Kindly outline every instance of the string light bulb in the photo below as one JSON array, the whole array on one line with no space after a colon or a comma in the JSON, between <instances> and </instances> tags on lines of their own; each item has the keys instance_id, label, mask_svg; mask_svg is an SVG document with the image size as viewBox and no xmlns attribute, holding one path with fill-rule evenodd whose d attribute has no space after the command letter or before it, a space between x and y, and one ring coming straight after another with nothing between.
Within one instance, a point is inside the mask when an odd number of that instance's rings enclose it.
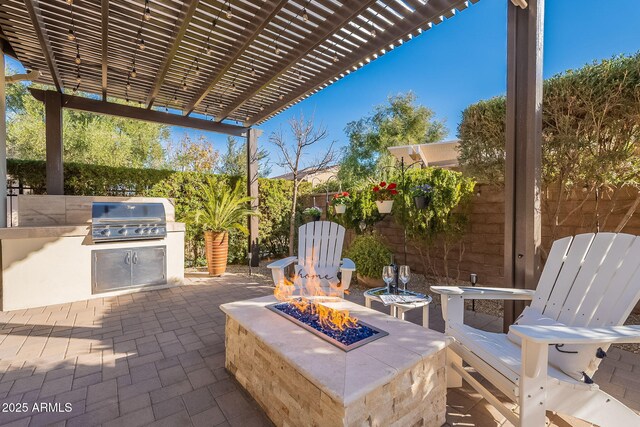
<instances>
[{"instance_id":1,"label":"string light bulb","mask_svg":"<svg viewBox=\"0 0 640 427\"><path fill-rule=\"evenodd\" d=\"M248 114L245 118L246 121L249 121L250 117Z\"/></svg>"},{"instance_id":2,"label":"string light bulb","mask_svg":"<svg viewBox=\"0 0 640 427\"><path fill-rule=\"evenodd\" d=\"M186 79L184 79L182 84L182 88L185 92L188 88L187 84Z\"/></svg>"},{"instance_id":3,"label":"string light bulb","mask_svg":"<svg viewBox=\"0 0 640 427\"><path fill-rule=\"evenodd\" d=\"M252 67L251 70L251 76L254 77L256 76L256 72L255 68Z\"/></svg>"},{"instance_id":4,"label":"string light bulb","mask_svg":"<svg viewBox=\"0 0 640 427\"><path fill-rule=\"evenodd\" d=\"M130 73L131 78L135 78L137 77L137 73L135 65L134 65Z\"/></svg>"},{"instance_id":5,"label":"string light bulb","mask_svg":"<svg viewBox=\"0 0 640 427\"><path fill-rule=\"evenodd\" d=\"M195 71L194 72L196 76L199 76L200 74L200 69L198 63L196 63Z\"/></svg>"},{"instance_id":6,"label":"string light bulb","mask_svg":"<svg viewBox=\"0 0 640 427\"><path fill-rule=\"evenodd\" d=\"M127 82L126 87L127 91L131 89L131 85L130 82Z\"/></svg>"},{"instance_id":7,"label":"string light bulb","mask_svg":"<svg viewBox=\"0 0 640 427\"><path fill-rule=\"evenodd\" d=\"M76 55L75 59L75 63L78 65L80 65L82 61L80 55L79 51Z\"/></svg>"},{"instance_id":8,"label":"string light bulb","mask_svg":"<svg viewBox=\"0 0 640 427\"><path fill-rule=\"evenodd\" d=\"M335 63L339 61L339 58L337 54L334 54L333 58L333 62Z\"/></svg>"},{"instance_id":9,"label":"string light bulb","mask_svg":"<svg viewBox=\"0 0 640 427\"><path fill-rule=\"evenodd\" d=\"M370 33L372 37L376 37L377 34L375 28L374 29L373 24L371 24L371 28Z\"/></svg>"},{"instance_id":10,"label":"string light bulb","mask_svg":"<svg viewBox=\"0 0 640 427\"><path fill-rule=\"evenodd\" d=\"M149 21L151 18L151 12L149 7L148 6L145 8L144 17L145 21Z\"/></svg>"},{"instance_id":11,"label":"string light bulb","mask_svg":"<svg viewBox=\"0 0 640 427\"><path fill-rule=\"evenodd\" d=\"M177 95L174 95L174 96L173 100L176 105L178 103L178 99Z\"/></svg>"},{"instance_id":12,"label":"string light bulb","mask_svg":"<svg viewBox=\"0 0 640 427\"><path fill-rule=\"evenodd\" d=\"M78 73L76 77L76 83L80 84L81 82L81 76L79 72Z\"/></svg>"},{"instance_id":13,"label":"string light bulb","mask_svg":"<svg viewBox=\"0 0 640 427\"><path fill-rule=\"evenodd\" d=\"M231 5L229 0L228 5L226 12L226 17L229 19L231 19L233 15L232 9Z\"/></svg>"},{"instance_id":14,"label":"string light bulb","mask_svg":"<svg viewBox=\"0 0 640 427\"><path fill-rule=\"evenodd\" d=\"M283 100L284 98L284 96L281 92L279 95L279 100Z\"/></svg>"},{"instance_id":15,"label":"string light bulb","mask_svg":"<svg viewBox=\"0 0 640 427\"><path fill-rule=\"evenodd\" d=\"M235 83L232 83L231 87L232 91L235 91L236 90L236 86Z\"/></svg>"},{"instance_id":16,"label":"string light bulb","mask_svg":"<svg viewBox=\"0 0 640 427\"><path fill-rule=\"evenodd\" d=\"M138 46L140 50L144 50L145 48L145 42L143 38L141 36L140 39L138 41Z\"/></svg>"},{"instance_id":17,"label":"string light bulb","mask_svg":"<svg viewBox=\"0 0 640 427\"><path fill-rule=\"evenodd\" d=\"M211 55L213 52L213 51L212 47L208 44L207 43L206 50L207 55Z\"/></svg>"},{"instance_id":18,"label":"string light bulb","mask_svg":"<svg viewBox=\"0 0 640 427\"><path fill-rule=\"evenodd\" d=\"M278 55L280 54L280 50L278 45L276 42L275 47L275 54Z\"/></svg>"},{"instance_id":19,"label":"string light bulb","mask_svg":"<svg viewBox=\"0 0 640 427\"><path fill-rule=\"evenodd\" d=\"M72 5L73 4L73 0L66 0L66 2L68 5Z\"/></svg>"},{"instance_id":20,"label":"string light bulb","mask_svg":"<svg viewBox=\"0 0 640 427\"><path fill-rule=\"evenodd\" d=\"M261 110L259 111L264 111L265 108L262 104L259 109Z\"/></svg>"},{"instance_id":21,"label":"string light bulb","mask_svg":"<svg viewBox=\"0 0 640 427\"><path fill-rule=\"evenodd\" d=\"M70 28L67 35L69 41L74 41L76 38L75 32L74 32L73 28Z\"/></svg>"},{"instance_id":22,"label":"string light bulb","mask_svg":"<svg viewBox=\"0 0 640 427\"><path fill-rule=\"evenodd\" d=\"M307 22L309 20L309 16L306 10L306 8L303 8L303 12L302 15L303 21Z\"/></svg>"},{"instance_id":23,"label":"string light bulb","mask_svg":"<svg viewBox=\"0 0 640 427\"><path fill-rule=\"evenodd\" d=\"M219 104L219 108L223 108L223 103L221 102L219 102L218 106Z\"/></svg>"}]
</instances>

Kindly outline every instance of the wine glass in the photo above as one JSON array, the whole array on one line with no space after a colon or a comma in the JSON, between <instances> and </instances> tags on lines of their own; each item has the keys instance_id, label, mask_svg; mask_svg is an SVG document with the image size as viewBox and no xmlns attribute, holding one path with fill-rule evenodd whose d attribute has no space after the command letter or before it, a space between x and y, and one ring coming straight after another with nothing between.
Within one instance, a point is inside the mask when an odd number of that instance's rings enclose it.
<instances>
[{"instance_id":1,"label":"wine glass","mask_svg":"<svg viewBox=\"0 0 640 427\"><path fill-rule=\"evenodd\" d=\"M406 292L407 288L407 284L409 283L410 279L410 267L407 265L401 265L399 271L399 280L402 282L403 286L403 291Z\"/></svg>"},{"instance_id":2,"label":"wine glass","mask_svg":"<svg viewBox=\"0 0 640 427\"><path fill-rule=\"evenodd\" d=\"M382 277L387 286L387 294L388 292L389 294L390 290L389 288L394 279L394 271L392 266L384 266L383 268Z\"/></svg>"}]
</instances>

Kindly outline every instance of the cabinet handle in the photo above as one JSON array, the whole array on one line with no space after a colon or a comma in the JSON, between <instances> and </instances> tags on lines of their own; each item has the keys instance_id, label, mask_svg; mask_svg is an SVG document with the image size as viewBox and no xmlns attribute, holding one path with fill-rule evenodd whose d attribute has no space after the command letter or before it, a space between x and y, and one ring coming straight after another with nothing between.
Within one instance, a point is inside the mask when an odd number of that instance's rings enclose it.
<instances>
[{"instance_id":1,"label":"cabinet handle","mask_svg":"<svg viewBox=\"0 0 640 427\"><path fill-rule=\"evenodd\" d=\"M133 255L133 259L132 257L133 264L137 264L138 259L137 252L134 252Z\"/></svg>"},{"instance_id":2,"label":"cabinet handle","mask_svg":"<svg viewBox=\"0 0 640 427\"><path fill-rule=\"evenodd\" d=\"M131 262L131 254L129 251L125 257L125 262L128 266Z\"/></svg>"}]
</instances>

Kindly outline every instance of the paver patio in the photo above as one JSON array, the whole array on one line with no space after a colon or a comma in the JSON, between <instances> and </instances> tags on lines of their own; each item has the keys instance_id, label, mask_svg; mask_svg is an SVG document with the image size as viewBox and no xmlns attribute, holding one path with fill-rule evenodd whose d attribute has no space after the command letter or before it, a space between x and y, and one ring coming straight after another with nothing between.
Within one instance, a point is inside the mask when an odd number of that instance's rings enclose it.
<instances>
[{"instance_id":1,"label":"paver patio","mask_svg":"<svg viewBox=\"0 0 640 427\"><path fill-rule=\"evenodd\" d=\"M224 316L218 307L222 303L270 294L274 291L269 280L241 275L228 275L223 278L189 277L185 286L67 304L0 313L0 412L0 425L31 426L36 425L85 426L102 424L108 426L162 425L167 426L193 425L198 426L271 425L258 406L229 376L224 368ZM640 373L640 355L612 349L594 378L602 388L635 410L640 410L640 380L633 379ZM496 426L506 424L504 418L468 387L448 392L448 422L452 425ZM501 319L469 311L467 323L493 331L501 329ZM60 403L60 412L33 412L33 403ZM430 316L431 327L443 331L444 325L438 309L433 309ZM409 320L420 323L420 310L408 313ZM13 404L28 403L28 412L17 412ZM565 420L553 416L554 425L569 425ZM363 304L362 296L353 294L348 298ZM71 403L72 410L64 412L64 403Z\"/></svg>"}]
</instances>

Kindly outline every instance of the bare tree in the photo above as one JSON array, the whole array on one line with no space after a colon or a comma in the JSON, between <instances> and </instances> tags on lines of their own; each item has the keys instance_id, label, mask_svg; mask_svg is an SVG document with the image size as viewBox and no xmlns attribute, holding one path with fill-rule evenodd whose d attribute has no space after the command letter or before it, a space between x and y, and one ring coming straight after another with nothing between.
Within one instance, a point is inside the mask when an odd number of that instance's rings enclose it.
<instances>
[{"instance_id":1,"label":"bare tree","mask_svg":"<svg viewBox=\"0 0 640 427\"><path fill-rule=\"evenodd\" d=\"M293 117L289 122L291 142L281 128L271 134L269 140L279 149L280 153L278 165L286 169L293 175L293 191L290 218L289 241L289 256L293 256L295 228L295 220L298 194L301 181L300 173L303 169L308 174L313 174L327 167L336 159L336 153L333 148L334 142L331 142L326 150L320 150L320 155L310 162L303 163L303 158L308 156L310 148L321 143L329 137L325 126L319 125L316 129L313 116L307 120L302 112L299 117Z\"/></svg>"}]
</instances>

